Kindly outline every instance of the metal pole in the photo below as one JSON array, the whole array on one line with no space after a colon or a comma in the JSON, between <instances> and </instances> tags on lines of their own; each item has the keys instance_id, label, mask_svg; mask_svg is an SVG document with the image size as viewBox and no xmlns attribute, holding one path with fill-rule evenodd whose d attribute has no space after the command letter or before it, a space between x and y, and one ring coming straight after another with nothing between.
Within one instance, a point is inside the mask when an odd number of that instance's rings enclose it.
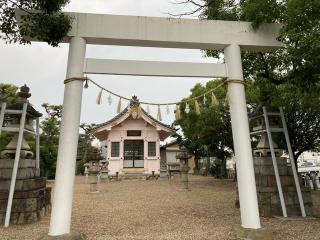
<instances>
[{"instance_id":1,"label":"metal pole","mask_svg":"<svg viewBox=\"0 0 320 240\"><path fill-rule=\"evenodd\" d=\"M4 120L4 117L6 108L6 104L4 101L1 105L0 120L0 136L1 134L2 128Z\"/></svg>"},{"instance_id":2,"label":"metal pole","mask_svg":"<svg viewBox=\"0 0 320 240\"><path fill-rule=\"evenodd\" d=\"M229 45L224 50L228 76L227 83L228 81L228 91L232 128L234 148L236 157L239 197L240 202L241 224L244 228L256 229L261 228L258 205L256 185L250 137L246 101L243 76L240 45Z\"/></svg>"},{"instance_id":3,"label":"metal pole","mask_svg":"<svg viewBox=\"0 0 320 240\"><path fill-rule=\"evenodd\" d=\"M59 145L56 170L55 185L53 195L52 208L49 231L49 236L57 236L71 233L70 232L71 223L72 203L76 163L77 147L78 143L81 108L83 85L83 81L75 80L65 84L64 98L63 103L62 119L60 129ZM67 72L66 78L83 77L84 62L86 49L86 40L80 37L72 37L69 46L69 52Z\"/></svg>"},{"instance_id":4,"label":"metal pole","mask_svg":"<svg viewBox=\"0 0 320 240\"><path fill-rule=\"evenodd\" d=\"M39 169L40 167L40 138L39 123L39 118L37 118L36 121L36 168Z\"/></svg>"},{"instance_id":5,"label":"metal pole","mask_svg":"<svg viewBox=\"0 0 320 240\"><path fill-rule=\"evenodd\" d=\"M20 125L18 139L14 163L13 167L11 180L9 194L6 212L5 221L5 227L8 227L9 225L12 207L13 198L16 180L18 167L19 162L20 158L20 154L23 137L23 132L24 132L26 116L27 108L27 103L25 103L24 102L22 115L20 121Z\"/></svg>"},{"instance_id":6,"label":"metal pole","mask_svg":"<svg viewBox=\"0 0 320 240\"><path fill-rule=\"evenodd\" d=\"M284 217L287 217L287 213L284 198L282 188L279 175L277 163L275 154L274 149L270 128L266 107L264 105L263 110L263 112L265 121L268 138L271 154L274 170L275 174L276 182L280 200L282 211Z\"/></svg>"},{"instance_id":7,"label":"metal pole","mask_svg":"<svg viewBox=\"0 0 320 240\"><path fill-rule=\"evenodd\" d=\"M291 144L287 128L287 125L284 117L284 113L282 108L280 106L280 114L284 131L286 141L287 145L288 153L289 153L289 157L292 168L296 189L298 196L300 206L302 217L306 217L306 214L303 199L300 186L296 168L293 155Z\"/></svg>"}]
</instances>

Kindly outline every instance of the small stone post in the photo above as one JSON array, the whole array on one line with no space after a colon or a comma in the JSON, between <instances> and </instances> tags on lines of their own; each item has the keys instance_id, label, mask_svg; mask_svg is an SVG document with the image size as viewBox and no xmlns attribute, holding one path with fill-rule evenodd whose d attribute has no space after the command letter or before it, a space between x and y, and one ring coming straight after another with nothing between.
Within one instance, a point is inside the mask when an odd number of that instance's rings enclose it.
<instances>
[{"instance_id":1,"label":"small stone post","mask_svg":"<svg viewBox=\"0 0 320 240\"><path fill-rule=\"evenodd\" d=\"M101 175L100 177L102 182L104 182L108 181L108 166L109 162L106 162L102 164L101 171Z\"/></svg>"},{"instance_id":2,"label":"small stone post","mask_svg":"<svg viewBox=\"0 0 320 240\"><path fill-rule=\"evenodd\" d=\"M89 173L88 169L90 165L89 163L85 163L84 165L85 169L84 173L85 175L85 183L87 184L88 183Z\"/></svg>"},{"instance_id":3,"label":"small stone post","mask_svg":"<svg viewBox=\"0 0 320 240\"><path fill-rule=\"evenodd\" d=\"M176 156L176 158L180 160L180 165L181 181L183 184L184 189L189 191L190 190L188 184L188 173L189 169L188 164L188 159L192 157L188 154L186 147L185 149L184 145L182 148L181 146L181 152L179 152Z\"/></svg>"},{"instance_id":4,"label":"small stone post","mask_svg":"<svg viewBox=\"0 0 320 240\"><path fill-rule=\"evenodd\" d=\"M95 193L98 192L97 187L98 180L98 176L97 176L99 172L99 165L98 163L93 161L90 166L89 169L89 177L90 191L91 193Z\"/></svg>"}]
</instances>

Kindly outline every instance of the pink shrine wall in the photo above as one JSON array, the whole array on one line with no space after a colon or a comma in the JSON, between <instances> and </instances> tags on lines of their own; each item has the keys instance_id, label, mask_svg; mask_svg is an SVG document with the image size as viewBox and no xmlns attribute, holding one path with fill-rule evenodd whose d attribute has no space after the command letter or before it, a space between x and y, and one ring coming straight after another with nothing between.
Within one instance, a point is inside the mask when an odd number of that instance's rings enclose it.
<instances>
[{"instance_id":1,"label":"pink shrine wall","mask_svg":"<svg viewBox=\"0 0 320 240\"><path fill-rule=\"evenodd\" d=\"M120 174L123 168L124 150L124 140L144 140L144 165L145 173L152 174L152 170L156 174L160 174L160 143L159 134L154 126L149 125L144 120L140 119L135 120L133 119L127 119L119 126L113 127L108 136L107 141L107 158L109 162L108 169L110 175L115 175L118 171ZM120 142L120 153L119 157L111 157L111 142ZM156 142L156 156L150 157L148 155L148 142ZM141 130L141 136L127 136L127 130Z\"/></svg>"}]
</instances>

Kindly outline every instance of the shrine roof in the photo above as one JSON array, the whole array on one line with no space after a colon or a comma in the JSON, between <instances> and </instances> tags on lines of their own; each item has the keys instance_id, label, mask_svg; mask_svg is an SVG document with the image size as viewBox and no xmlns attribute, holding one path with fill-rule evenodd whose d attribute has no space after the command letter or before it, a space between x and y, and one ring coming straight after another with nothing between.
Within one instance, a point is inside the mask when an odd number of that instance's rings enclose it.
<instances>
[{"instance_id":1,"label":"shrine roof","mask_svg":"<svg viewBox=\"0 0 320 240\"><path fill-rule=\"evenodd\" d=\"M111 124L122 117L128 113L130 109L130 105L129 105L122 111L114 117L111 119L103 123L99 124L96 125L92 130L93 132L100 128L108 125ZM165 124L160 121L156 119L145 111L141 106L140 108L142 113L148 118L154 122L165 128L166 128L170 131L177 131L169 125Z\"/></svg>"}]
</instances>

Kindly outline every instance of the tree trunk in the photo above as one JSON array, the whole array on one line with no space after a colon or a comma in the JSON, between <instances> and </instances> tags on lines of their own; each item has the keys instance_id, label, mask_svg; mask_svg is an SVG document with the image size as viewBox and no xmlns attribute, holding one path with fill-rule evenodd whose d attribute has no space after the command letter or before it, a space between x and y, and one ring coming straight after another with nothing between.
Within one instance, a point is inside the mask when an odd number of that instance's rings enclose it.
<instances>
[{"instance_id":1,"label":"tree trunk","mask_svg":"<svg viewBox=\"0 0 320 240\"><path fill-rule=\"evenodd\" d=\"M199 161L198 157L195 156L194 161L195 161L194 174L195 175L199 175L200 168L199 167Z\"/></svg>"},{"instance_id":2,"label":"tree trunk","mask_svg":"<svg viewBox=\"0 0 320 240\"><path fill-rule=\"evenodd\" d=\"M222 179L226 178L226 159L224 156L221 161L220 170L220 178Z\"/></svg>"},{"instance_id":3,"label":"tree trunk","mask_svg":"<svg viewBox=\"0 0 320 240\"><path fill-rule=\"evenodd\" d=\"M206 167L206 171L205 175L208 176L210 173L210 156L207 156Z\"/></svg>"}]
</instances>

